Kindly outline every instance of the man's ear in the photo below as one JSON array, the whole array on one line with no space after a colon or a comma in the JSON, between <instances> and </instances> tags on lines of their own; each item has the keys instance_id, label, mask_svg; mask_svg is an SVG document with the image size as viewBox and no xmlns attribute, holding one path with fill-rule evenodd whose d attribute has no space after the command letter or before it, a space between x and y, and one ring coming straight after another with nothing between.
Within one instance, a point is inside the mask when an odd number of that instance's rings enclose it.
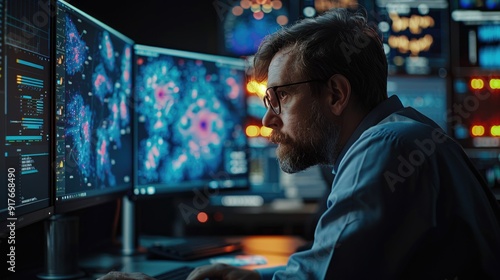
<instances>
[{"instance_id":1,"label":"man's ear","mask_svg":"<svg viewBox=\"0 0 500 280\"><path fill-rule=\"evenodd\" d=\"M335 74L329 78L328 83L329 93L331 96L329 105L332 113L337 116L341 115L348 104L350 98L351 92L351 88L349 80L344 76L340 74Z\"/></svg>"}]
</instances>

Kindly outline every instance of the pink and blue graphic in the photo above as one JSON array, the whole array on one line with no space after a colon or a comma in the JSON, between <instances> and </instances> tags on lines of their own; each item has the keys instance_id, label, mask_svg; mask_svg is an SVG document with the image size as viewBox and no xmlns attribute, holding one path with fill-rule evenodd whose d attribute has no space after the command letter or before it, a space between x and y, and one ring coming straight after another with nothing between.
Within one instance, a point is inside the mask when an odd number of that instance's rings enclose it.
<instances>
[{"instance_id":1,"label":"pink and blue graphic","mask_svg":"<svg viewBox=\"0 0 500 280\"><path fill-rule=\"evenodd\" d=\"M122 127L128 126L130 122L130 117L131 113L129 109L129 105L131 105L132 91L131 93L132 85L132 50L131 46L125 46L122 52L121 59L121 88L119 92L119 108L121 124Z\"/></svg>"},{"instance_id":2,"label":"pink and blue graphic","mask_svg":"<svg viewBox=\"0 0 500 280\"><path fill-rule=\"evenodd\" d=\"M111 143L109 140L108 133L105 129L98 129L97 132L96 158L96 171L97 175L101 180L106 181L107 179L107 184L103 185L113 186L117 185L116 184L116 179L111 169L112 165L110 157L108 150Z\"/></svg>"},{"instance_id":3,"label":"pink and blue graphic","mask_svg":"<svg viewBox=\"0 0 500 280\"><path fill-rule=\"evenodd\" d=\"M102 60L108 71L114 71L115 67L115 55L112 41L111 40L109 33L107 31L103 31L102 34L101 43L99 47Z\"/></svg>"},{"instance_id":4,"label":"pink and blue graphic","mask_svg":"<svg viewBox=\"0 0 500 280\"><path fill-rule=\"evenodd\" d=\"M121 148L121 127L122 129L121 122L120 101L117 97L113 97L108 100L108 107L110 114L107 119L106 134L109 141L115 142L117 148Z\"/></svg>"},{"instance_id":5,"label":"pink and blue graphic","mask_svg":"<svg viewBox=\"0 0 500 280\"><path fill-rule=\"evenodd\" d=\"M168 143L164 141L161 137L157 136L153 136L149 138L144 140L139 144L142 148L143 146L146 153L140 155L144 157L139 160L142 164L140 168L144 178L148 181L156 181L159 179L158 168L160 164L161 157L168 151Z\"/></svg>"},{"instance_id":6,"label":"pink and blue graphic","mask_svg":"<svg viewBox=\"0 0 500 280\"><path fill-rule=\"evenodd\" d=\"M130 46L126 46L123 51L121 57L122 61L121 62L121 77L122 83L127 89L130 86L132 77L132 51Z\"/></svg>"},{"instance_id":7,"label":"pink and blue graphic","mask_svg":"<svg viewBox=\"0 0 500 280\"><path fill-rule=\"evenodd\" d=\"M94 95L99 98L101 102L104 102L104 98L105 98L107 94L111 93L113 90L113 86L112 81L108 76L103 65L104 64L98 64L94 71L93 75L92 73L93 89Z\"/></svg>"},{"instance_id":8,"label":"pink and blue graphic","mask_svg":"<svg viewBox=\"0 0 500 280\"><path fill-rule=\"evenodd\" d=\"M93 114L89 106L85 104L82 97L79 92L75 92L67 104L66 112L67 126L65 133L66 139L71 143L70 146L69 154L71 158L76 164L80 173L84 176L87 177L91 176L93 171L93 166L91 158L91 144L93 136L92 132L93 122Z\"/></svg>"},{"instance_id":9,"label":"pink and blue graphic","mask_svg":"<svg viewBox=\"0 0 500 280\"><path fill-rule=\"evenodd\" d=\"M153 183L171 185L191 181L209 180L224 168L231 150L245 150L246 140L242 127L245 117L244 88L244 70L236 70L228 65L223 66L212 61L205 61L200 59L182 58L167 55L149 56L141 56L137 57L136 98L138 150L137 155L138 164L137 179L139 185Z\"/></svg>"},{"instance_id":10,"label":"pink and blue graphic","mask_svg":"<svg viewBox=\"0 0 500 280\"><path fill-rule=\"evenodd\" d=\"M88 55L88 51L87 47L85 43L73 22L71 18L67 14L66 19L66 43L65 47L66 51L65 59L66 71L68 75L73 75L82 70L85 61Z\"/></svg>"},{"instance_id":11,"label":"pink and blue graphic","mask_svg":"<svg viewBox=\"0 0 500 280\"><path fill-rule=\"evenodd\" d=\"M67 159L66 166L77 166L78 169L66 170L66 182L75 182L90 189L100 189L131 183L132 159L131 109L130 110L132 87L131 76L132 42L126 42L112 33L81 18L77 19L68 14L64 17L65 27L65 58L64 63L66 78L63 85L65 90L64 97L66 101L66 120L64 124L66 147L71 147L70 151L65 152L71 154Z\"/></svg>"},{"instance_id":12,"label":"pink and blue graphic","mask_svg":"<svg viewBox=\"0 0 500 280\"><path fill-rule=\"evenodd\" d=\"M142 69L141 74L136 79L137 83L136 88L137 111L145 115L145 127L149 134L162 136L167 138L169 134L168 126L172 123L176 113L171 113L174 103L181 101L179 93L180 89L179 84L182 80L181 73L178 68L174 65L172 61L161 60L152 63Z\"/></svg>"}]
</instances>

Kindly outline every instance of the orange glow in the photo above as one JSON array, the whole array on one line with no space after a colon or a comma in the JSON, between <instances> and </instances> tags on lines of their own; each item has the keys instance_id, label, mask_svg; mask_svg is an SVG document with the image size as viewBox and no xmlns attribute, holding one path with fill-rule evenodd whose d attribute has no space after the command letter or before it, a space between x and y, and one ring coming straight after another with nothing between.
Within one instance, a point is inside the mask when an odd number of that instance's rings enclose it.
<instances>
[{"instance_id":1,"label":"orange glow","mask_svg":"<svg viewBox=\"0 0 500 280\"><path fill-rule=\"evenodd\" d=\"M208 221L208 215L204 212L199 212L197 216L197 219L200 223L204 223Z\"/></svg>"},{"instance_id":2,"label":"orange glow","mask_svg":"<svg viewBox=\"0 0 500 280\"><path fill-rule=\"evenodd\" d=\"M277 17L276 22L280 25L284 25L288 24L288 20L289 21L287 16L283 15L281 15Z\"/></svg>"},{"instance_id":3,"label":"orange glow","mask_svg":"<svg viewBox=\"0 0 500 280\"><path fill-rule=\"evenodd\" d=\"M483 79L479 78L474 78L476 79L471 79L470 84L471 88L474 89L483 89L484 87L484 83Z\"/></svg>"},{"instance_id":4,"label":"orange glow","mask_svg":"<svg viewBox=\"0 0 500 280\"><path fill-rule=\"evenodd\" d=\"M258 85L259 85L256 81L252 80L251 80L247 82L246 87L247 91L250 93L257 93L258 91Z\"/></svg>"},{"instance_id":5,"label":"orange glow","mask_svg":"<svg viewBox=\"0 0 500 280\"><path fill-rule=\"evenodd\" d=\"M252 1L246 0L241 0L240 5L241 7L245 9L249 9L250 8L252 3L250 2Z\"/></svg>"},{"instance_id":6,"label":"orange glow","mask_svg":"<svg viewBox=\"0 0 500 280\"><path fill-rule=\"evenodd\" d=\"M485 130L484 126L480 125L474 125L471 130L471 134L474 136L483 136L485 132Z\"/></svg>"},{"instance_id":7,"label":"orange glow","mask_svg":"<svg viewBox=\"0 0 500 280\"><path fill-rule=\"evenodd\" d=\"M500 125L495 125L491 127L490 132L492 136L500 136Z\"/></svg>"},{"instance_id":8,"label":"orange glow","mask_svg":"<svg viewBox=\"0 0 500 280\"><path fill-rule=\"evenodd\" d=\"M413 15L412 14L410 18L406 17L399 17L399 15L395 13L391 13L390 16L393 22L392 25L392 30L395 32L401 32L409 29L412 34L420 34L423 30L434 26L435 23L433 18L429 16L425 16Z\"/></svg>"},{"instance_id":9,"label":"orange glow","mask_svg":"<svg viewBox=\"0 0 500 280\"><path fill-rule=\"evenodd\" d=\"M490 79L489 84L490 88L493 89L500 89L500 79L496 78L492 78L494 79Z\"/></svg>"},{"instance_id":10,"label":"orange glow","mask_svg":"<svg viewBox=\"0 0 500 280\"><path fill-rule=\"evenodd\" d=\"M232 11L233 15L238 16L242 15L244 10L243 9L241 6L236 6L234 7L233 7Z\"/></svg>"},{"instance_id":11,"label":"orange glow","mask_svg":"<svg viewBox=\"0 0 500 280\"><path fill-rule=\"evenodd\" d=\"M260 129L260 135L263 137L269 137L272 131L272 129L268 127L264 126L263 125Z\"/></svg>"},{"instance_id":12,"label":"orange glow","mask_svg":"<svg viewBox=\"0 0 500 280\"><path fill-rule=\"evenodd\" d=\"M251 125L247 126L245 131L247 136L250 137L256 137L260 134L260 130L259 126L254 125Z\"/></svg>"},{"instance_id":13,"label":"orange glow","mask_svg":"<svg viewBox=\"0 0 500 280\"><path fill-rule=\"evenodd\" d=\"M247 91L252 94L255 94L262 98L265 94L267 83L267 81L260 83L254 80L250 80L247 84L246 87Z\"/></svg>"},{"instance_id":14,"label":"orange glow","mask_svg":"<svg viewBox=\"0 0 500 280\"><path fill-rule=\"evenodd\" d=\"M261 252L267 252L270 256L277 255L284 256L285 264L288 256L295 251L297 247L302 241L293 237L269 236L264 236L251 236L244 239L244 246L249 254L261 254Z\"/></svg>"},{"instance_id":15,"label":"orange glow","mask_svg":"<svg viewBox=\"0 0 500 280\"><path fill-rule=\"evenodd\" d=\"M355 8L359 5L357 0L339 0L335 1L327 0L315 0L314 2L315 8L318 13L321 13L330 9L335 8Z\"/></svg>"},{"instance_id":16,"label":"orange glow","mask_svg":"<svg viewBox=\"0 0 500 280\"><path fill-rule=\"evenodd\" d=\"M420 52L429 50L433 43L433 37L428 34L423 37L418 39L414 38L410 40L406 35L398 36L393 35L389 36L388 43L390 47L394 49L398 49L398 51L402 53L406 53L410 51L412 55L417 56Z\"/></svg>"},{"instance_id":17,"label":"orange glow","mask_svg":"<svg viewBox=\"0 0 500 280\"><path fill-rule=\"evenodd\" d=\"M275 0L271 2L271 6L272 5L274 9L278 10L282 8L282 2L279 0Z\"/></svg>"},{"instance_id":18,"label":"orange glow","mask_svg":"<svg viewBox=\"0 0 500 280\"><path fill-rule=\"evenodd\" d=\"M257 11L259 12L255 12L254 11L253 16L256 20L260 20L264 17L264 13L261 11Z\"/></svg>"}]
</instances>

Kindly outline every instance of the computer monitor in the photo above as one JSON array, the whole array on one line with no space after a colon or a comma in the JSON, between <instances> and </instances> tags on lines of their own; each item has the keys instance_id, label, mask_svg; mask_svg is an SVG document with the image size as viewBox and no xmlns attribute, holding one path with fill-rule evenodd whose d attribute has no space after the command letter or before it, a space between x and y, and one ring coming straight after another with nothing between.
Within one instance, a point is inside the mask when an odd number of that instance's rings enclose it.
<instances>
[{"instance_id":1,"label":"computer monitor","mask_svg":"<svg viewBox=\"0 0 500 280\"><path fill-rule=\"evenodd\" d=\"M51 119L52 98L51 89L52 58L50 37L52 19L46 12L47 4L34 0L1 0L0 5L0 105L2 112L0 116L0 184L3 188L0 192L0 233L12 234L16 229L44 219L52 215L53 211L51 184L52 126Z\"/></svg>"},{"instance_id":2,"label":"computer monitor","mask_svg":"<svg viewBox=\"0 0 500 280\"><path fill-rule=\"evenodd\" d=\"M56 175L55 214L64 213L102 203L123 196L132 186L132 146L133 142L132 131L132 111L131 102L133 86L132 61L134 41L123 34L75 7L63 1L57 1L57 9L55 43L55 56L57 62L55 68L55 113L56 151L55 164Z\"/></svg>"},{"instance_id":3,"label":"computer monitor","mask_svg":"<svg viewBox=\"0 0 500 280\"><path fill-rule=\"evenodd\" d=\"M445 76L447 73L449 57L449 5L447 0L417 0L413 1L399 0L375 0L375 11L369 11L369 16L377 22L378 26L382 33L384 49L388 60L388 69L390 75L435 75Z\"/></svg>"},{"instance_id":4,"label":"computer monitor","mask_svg":"<svg viewBox=\"0 0 500 280\"><path fill-rule=\"evenodd\" d=\"M451 43L453 47L450 52L452 58L449 93L451 98L451 103L449 115L451 135L462 145L478 170L483 176L488 185L500 201L500 110L500 51L500 1L461 1L451 1Z\"/></svg>"},{"instance_id":5,"label":"computer monitor","mask_svg":"<svg viewBox=\"0 0 500 280\"><path fill-rule=\"evenodd\" d=\"M447 91L446 78L427 76L424 77L416 75L411 76L389 76L388 79L387 88L388 96L397 95L404 106L410 106L417 110L435 122L445 131L449 128L448 121L449 114L447 114L448 98Z\"/></svg>"},{"instance_id":6,"label":"computer monitor","mask_svg":"<svg viewBox=\"0 0 500 280\"><path fill-rule=\"evenodd\" d=\"M248 151L244 125L246 120L245 87L246 76L244 59L192 52L142 45L135 45L135 99L134 136L135 160L134 194L137 198L154 196L192 194L194 190L216 193L220 190L234 190L248 187Z\"/></svg>"},{"instance_id":7,"label":"computer monitor","mask_svg":"<svg viewBox=\"0 0 500 280\"><path fill-rule=\"evenodd\" d=\"M500 5L497 1L486 1L482 4L478 1L458 1L451 4L451 40L453 47L450 52L452 57L451 70L451 80L450 93L452 101L450 116L452 128L452 135L467 149L473 149L500 150L500 116L499 112L500 100Z\"/></svg>"},{"instance_id":8,"label":"computer monitor","mask_svg":"<svg viewBox=\"0 0 500 280\"><path fill-rule=\"evenodd\" d=\"M128 37L79 9L61 0L57 0L53 9L55 16L54 52L55 62L54 76L55 98L54 117L55 121L54 158L54 184L55 188L54 215L45 223L45 271L37 276L43 279L69 279L81 277L85 274L78 268L79 234L79 215L75 211L122 198L132 187L132 113L131 102L133 85L132 60L134 42Z\"/></svg>"}]
</instances>

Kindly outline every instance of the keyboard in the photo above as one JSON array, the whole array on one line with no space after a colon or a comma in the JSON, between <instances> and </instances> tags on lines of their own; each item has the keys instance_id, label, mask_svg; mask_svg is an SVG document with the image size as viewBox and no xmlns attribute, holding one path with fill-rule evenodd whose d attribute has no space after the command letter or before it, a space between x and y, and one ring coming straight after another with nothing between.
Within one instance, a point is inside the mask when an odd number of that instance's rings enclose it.
<instances>
[{"instance_id":1,"label":"keyboard","mask_svg":"<svg viewBox=\"0 0 500 280\"><path fill-rule=\"evenodd\" d=\"M239 251L243 248L240 242L234 242L219 238L197 238L186 240L181 243L171 244L161 244L153 245L148 248L148 258L153 259L165 259L185 261L194 260L219 255Z\"/></svg>"},{"instance_id":2,"label":"keyboard","mask_svg":"<svg viewBox=\"0 0 500 280\"><path fill-rule=\"evenodd\" d=\"M191 271L195 270L193 269L195 268L187 266L183 266L160 274L154 276L155 279L160 280L185 280Z\"/></svg>"}]
</instances>

